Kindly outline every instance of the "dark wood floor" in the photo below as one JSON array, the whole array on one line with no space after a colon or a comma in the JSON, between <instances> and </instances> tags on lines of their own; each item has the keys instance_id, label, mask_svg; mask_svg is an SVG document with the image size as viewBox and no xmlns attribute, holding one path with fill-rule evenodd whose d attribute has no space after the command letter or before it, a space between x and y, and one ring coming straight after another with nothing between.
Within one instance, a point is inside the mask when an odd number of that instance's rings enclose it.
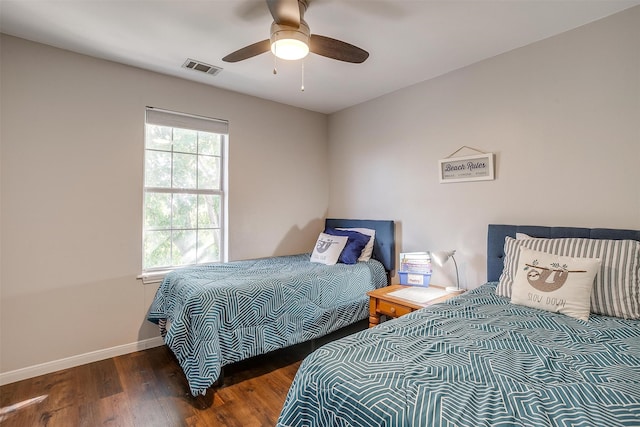
<instances>
[{"instance_id":1,"label":"dark wood floor","mask_svg":"<svg viewBox=\"0 0 640 427\"><path fill-rule=\"evenodd\" d=\"M0 387L0 409L40 396L48 396L43 401L26 406L8 415L0 423L3 427L62 426L66 427L123 426L161 427L188 426L274 426L293 378L302 360L313 348L312 343L304 343L257 357L225 367L224 385L210 389L205 396L191 397L185 377L171 351L165 346L120 356L10 384ZM316 341L317 346L366 327L367 323L363 321Z\"/></svg>"}]
</instances>

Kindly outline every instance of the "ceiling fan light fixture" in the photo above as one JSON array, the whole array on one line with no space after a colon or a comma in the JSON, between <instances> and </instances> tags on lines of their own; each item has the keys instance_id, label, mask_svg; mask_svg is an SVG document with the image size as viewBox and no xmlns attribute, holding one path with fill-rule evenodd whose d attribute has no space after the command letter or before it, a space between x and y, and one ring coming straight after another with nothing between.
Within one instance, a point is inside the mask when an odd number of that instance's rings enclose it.
<instances>
[{"instance_id":1,"label":"ceiling fan light fixture","mask_svg":"<svg viewBox=\"0 0 640 427\"><path fill-rule=\"evenodd\" d=\"M273 24L272 27L270 40L272 53L277 57L286 60L296 60L301 59L307 56L309 52L310 31L308 26L302 21L299 28L296 28L283 25Z\"/></svg>"},{"instance_id":2,"label":"ceiling fan light fixture","mask_svg":"<svg viewBox=\"0 0 640 427\"><path fill-rule=\"evenodd\" d=\"M302 41L291 38L284 39L280 39L273 43L272 42L271 49L272 53L281 59L288 60L296 60L304 58L309 53L309 46Z\"/></svg>"}]
</instances>

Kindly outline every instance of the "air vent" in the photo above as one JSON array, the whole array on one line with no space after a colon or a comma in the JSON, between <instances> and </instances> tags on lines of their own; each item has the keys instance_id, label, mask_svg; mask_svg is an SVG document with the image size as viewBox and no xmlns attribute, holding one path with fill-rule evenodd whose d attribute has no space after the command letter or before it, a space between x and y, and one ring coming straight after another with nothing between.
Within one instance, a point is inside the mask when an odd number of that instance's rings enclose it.
<instances>
[{"instance_id":1,"label":"air vent","mask_svg":"<svg viewBox=\"0 0 640 427\"><path fill-rule=\"evenodd\" d=\"M205 73L212 75L217 75L223 68L218 67L198 61L191 59L187 59L182 67Z\"/></svg>"}]
</instances>

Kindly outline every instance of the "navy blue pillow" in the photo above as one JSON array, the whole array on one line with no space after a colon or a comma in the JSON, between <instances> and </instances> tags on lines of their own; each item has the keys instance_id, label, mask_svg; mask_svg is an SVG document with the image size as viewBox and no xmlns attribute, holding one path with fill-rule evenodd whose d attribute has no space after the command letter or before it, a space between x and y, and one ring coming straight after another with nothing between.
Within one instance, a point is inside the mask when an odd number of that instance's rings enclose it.
<instances>
[{"instance_id":1,"label":"navy blue pillow","mask_svg":"<svg viewBox=\"0 0 640 427\"><path fill-rule=\"evenodd\" d=\"M355 231L343 230L339 230L332 228L326 228L323 233L339 236L347 236L348 238L346 245L339 257L338 261L345 264L353 264L357 263L362 251L370 239L370 236Z\"/></svg>"}]
</instances>

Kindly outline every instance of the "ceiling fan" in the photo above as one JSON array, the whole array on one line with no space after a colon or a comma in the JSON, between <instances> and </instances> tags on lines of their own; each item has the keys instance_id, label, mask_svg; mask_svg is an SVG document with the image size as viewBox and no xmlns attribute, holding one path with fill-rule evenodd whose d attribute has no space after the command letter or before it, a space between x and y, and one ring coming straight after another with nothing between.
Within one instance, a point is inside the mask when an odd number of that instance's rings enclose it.
<instances>
[{"instance_id":1,"label":"ceiling fan","mask_svg":"<svg viewBox=\"0 0 640 427\"><path fill-rule=\"evenodd\" d=\"M226 56L222 60L226 62L237 62L253 57L271 50L273 54L279 58L293 60L303 58L310 52L333 59L353 63L362 63L369 57L368 52L354 45L332 38L311 33L308 25L303 18L308 6L308 0L266 0L270 12L274 20L271 26L270 38L250 45L240 49Z\"/></svg>"}]
</instances>

